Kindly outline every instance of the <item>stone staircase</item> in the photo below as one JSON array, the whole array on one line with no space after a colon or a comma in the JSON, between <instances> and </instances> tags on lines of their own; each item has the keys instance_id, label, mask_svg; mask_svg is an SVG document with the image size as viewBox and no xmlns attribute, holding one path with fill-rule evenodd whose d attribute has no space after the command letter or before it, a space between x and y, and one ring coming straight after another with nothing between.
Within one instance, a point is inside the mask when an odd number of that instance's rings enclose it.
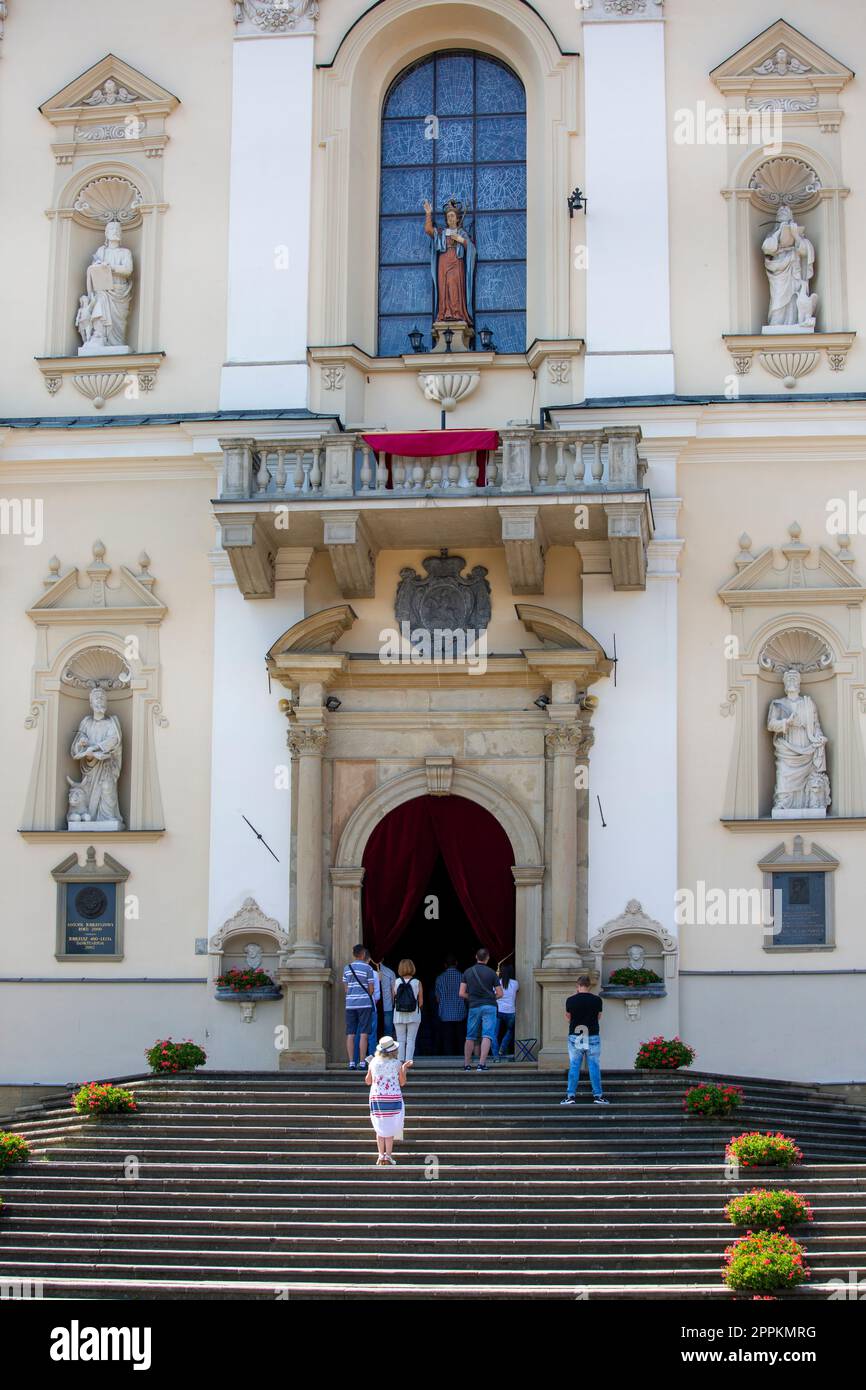
<instances>
[{"instance_id":1,"label":"stone staircase","mask_svg":"<svg viewBox=\"0 0 866 1390\"><path fill-rule=\"evenodd\" d=\"M404 1298L492 1298L626 1299L730 1298L719 1277L724 1247L737 1234L721 1215L729 1196L757 1185L793 1186L812 1202L816 1221L801 1233L813 1274L809 1285L788 1298L827 1298L835 1281L866 1280L866 1113L808 1086L742 1078L747 1102L732 1121L684 1119L682 1092L707 1074L606 1073L609 1110L592 1106L586 1087L575 1108L560 1108L564 1078L507 1063L484 1074L418 1066L407 1087L407 1125L396 1168L377 1168L363 1075L335 1069L308 1075L217 1073L128 1080L141 1108L136 1116L82 1122L65 1102L49 1101L17 1115L13 1128L32 1141L34 1159L0 1176L0 1280L40 1281L45 1298L167 1299L367 1298L377 1293ZM725 1179L724 1142L743 1129L782 1130L800 1143L805 1163L790 1175Z\"/></svg>"}]
</instances>

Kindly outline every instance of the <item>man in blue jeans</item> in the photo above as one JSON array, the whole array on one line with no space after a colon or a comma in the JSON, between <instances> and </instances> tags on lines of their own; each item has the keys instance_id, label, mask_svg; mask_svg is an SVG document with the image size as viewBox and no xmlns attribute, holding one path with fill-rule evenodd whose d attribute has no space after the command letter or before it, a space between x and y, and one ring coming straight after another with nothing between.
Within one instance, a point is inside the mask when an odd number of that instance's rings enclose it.
<instances>
[{"instance_id":1,"label":"man in blue jeans","mask_svg":"<svg viewBox=\"0 0 866 1390\"><path fill-rule=\"evenodd\" d=\"M583 975L577 980L577 992L566 1000L566 1015L568 1023L568 1040L569 1066L566 1096L560 1104L564 1106L574 1106L584 1056L586 1057L595 1105L609 1105L603 1095L600 1062L601 1048L599 1019L603 1009L603 1000L591 992L591 981L589 976Z\"/></svg>"},{"instance_id":2,"label":"man in blue jeans","mask_svg":"<svg viewBox=\"0 0 866 1390\"><path fill-rule=\"evenodd\" d=\"M476 964L464 973L459 992L460 997L468 1002L469 1007L464 1055L464 1071L470 1071L475 1042L480 1039L480 1058L477 1071L487 1071L486 1061L491 1048L496 1043L498 1031L498 1018L497 1001L503 994L497 975L489 966L489 951L481 946L476 953Z\"/></svg>"}]
</instances>

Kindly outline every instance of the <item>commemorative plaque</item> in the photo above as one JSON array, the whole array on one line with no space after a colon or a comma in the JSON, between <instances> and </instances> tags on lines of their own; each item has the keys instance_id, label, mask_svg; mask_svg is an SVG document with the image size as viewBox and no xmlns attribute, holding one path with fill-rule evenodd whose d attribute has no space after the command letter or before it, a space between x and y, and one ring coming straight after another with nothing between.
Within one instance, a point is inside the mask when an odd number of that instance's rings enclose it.
<instances>
[{"instance_id":1,"label":"commemorative plaque","mask_svg":"<svg viewBox=\"0 0 866 1390\"><path fill-rule=\"evenodd\" d=\"M77 854L72 854L51 872L58 886L58 908L56 958L62 960L118 961L123 959L124 885L130 872L105 852L102 866L97 865L95 847L89 846L84 865L79 864Z\"/></svg>"},{"instance_id":2,"label":"commemorative plaque","mask_svg":"<svg viewBox=\"0 0 866 1390\"><path fill-rule=\"evenodd\" d=\"M818 946L826 944L826 910L825 873L812 871L800 874L790 872L773 874L773 890L781 892L782 918L782 930L774 938L774 946Z\"/></svg>"}]
</instances>

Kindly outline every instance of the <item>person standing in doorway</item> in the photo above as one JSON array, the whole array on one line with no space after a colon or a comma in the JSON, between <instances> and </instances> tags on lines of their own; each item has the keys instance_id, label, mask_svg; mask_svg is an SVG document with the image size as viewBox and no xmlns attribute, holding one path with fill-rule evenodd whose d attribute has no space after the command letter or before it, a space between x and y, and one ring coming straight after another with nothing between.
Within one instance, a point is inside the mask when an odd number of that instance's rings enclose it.
<instances>
[{"instance_id":1,"label":"person standing in doorway","mask_svg":"<svg viewBox=\"0 0 866 1390\"><path fill-rule=\"evenodd\" d=\"M420 982L415 976L415 965L410 959L404 959L399 962L394 997L394 1017L397 1037L399 1045L399 1062L413 1061L416 1038L421 1021L423 1005L423 990Z\"/></svg>"},{"instance_id":2,"label":"person standing in doorway","mask_svg":"<svg viewBox=\"0 0 866 1390\"><path fill-rule=\"evenodd\" d=\"M503 991L496 974L489 966L489 951L482 946L476 953L476 963L465 972L460 987L460 995L469 1005L466 1041L464 1049L464 1071L470 1071L475 1042L480 1040L480 1057L477 1071L487 1071L487 1056L497 1041L498 1023L497 1001L502 997Z\"/></svg>"},{"instance_id":3,"label":"person standing in doorway","mask_svg":"<svg viewBox=\"0 0 866 1390\"><path fill-rule=\"evenodd\" d=\"M437 1044L439 1056L459 1056L464 1044L465 1036L466 1002L460 995L461 976L454 954L446 958L444 971L435 979L435 993L438 1011Z\"/></svg>"},{"instance_id":4,"label":"person standing in doorway","mask_svg":"<svg viewBox=\"0 0 866 1390\"><path fill-rule=\"evenodd\" d=\"M394 1036L394 994L396 987L396 973L382 961L377 965L381 986L381 996L383 1016L383 1035Z\"/></svg>"},{"instance_id":5,"label":"person standing in doorway","mask_svg":"<svg viewBox=\"0 0 866 1390\"><path fill-rule=\"evenodd\" d=\"M497 1060L505 1060L506 1055L510 1055L513 1061L516 1015L516 1000L519 984L509 964L504 964L499 970L499 981L502 988L502 995L497 1002L499 1035L498 1044L496 1051Z\"/></svg>"},{"instance_id":6,"label":"person standing in doorway","mask_svg":"<svg viewBox=\"0 0 866 1390\"><path fill-rule=\"evenodd\" d=\"M401 1062L398 1058L398 1042L388 1035L381 1037L374 1056L369 1059L366 1083L370 1088L370 1116L377 1138L378 1152L377 1166L395 1165L392 1151L395 1138L402 1140L405 1113L402 1093L408 1070L413 1064L411 1060Z\"/></svg>"},{"instance_id":7,"label":"person standing in doorway","mask_svg":"<svg viewBox=\"0 0 866 1390\"><path fill-rule=\"evenodd\" d=\"M568 1023L568 1038L569 1066L567 1084L567 1094L560 1105L569 1106L576 1104L576 1096L584 1057L586 1057L595 1105L609 1105L603 1094L600 1060L601 1054L600 1019L603 1009L603 1000L591 992L591 978L583 974L577 980L577 992L566 1000L566 1016Z\"/></svg>"},{"instance_id":8,"label":"person standing in doorway","mask_svg":"<svg viewBox=\"0 0 866 1390\"><path fill-rule=\"evenodd\" d=\"M356 1070L355 1051L357 1041L361 1061L366 1060L368 1039L373 1025L374 972L366 959L366 947L360 943L353 948L353 961L344 968L342 977L345 990L346 1043L349 1069Z\"/></svg>"}]
</instances>

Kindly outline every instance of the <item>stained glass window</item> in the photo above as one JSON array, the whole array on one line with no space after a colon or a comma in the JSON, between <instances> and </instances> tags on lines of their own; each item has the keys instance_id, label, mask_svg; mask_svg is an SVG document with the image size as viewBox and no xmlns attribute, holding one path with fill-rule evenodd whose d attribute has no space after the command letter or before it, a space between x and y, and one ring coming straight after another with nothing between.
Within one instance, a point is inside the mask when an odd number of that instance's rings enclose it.
<instances>
[{"instance_id":1,"label":"stained glass window","mask_svg":"<svg viewBox=\"0 0 866 1390\"><path fill-rule=\"evenodd\" d=\"M408 333L418 327L428 350L431 344L433 293L430 239L424 231L423 200L432 202L434 224L443 226L442 205L452 196L466 207L465 228L477 248L473 312L476 350L480 349L480 329L490 328L497 352L525 351L526 267L526 105L523 84L507 66L482 53L458 52L438 53L408 68L395 80L386 97L382 119L378 308L378 353L390 357L410 351Z\"/></svg>"}]
</instances>

